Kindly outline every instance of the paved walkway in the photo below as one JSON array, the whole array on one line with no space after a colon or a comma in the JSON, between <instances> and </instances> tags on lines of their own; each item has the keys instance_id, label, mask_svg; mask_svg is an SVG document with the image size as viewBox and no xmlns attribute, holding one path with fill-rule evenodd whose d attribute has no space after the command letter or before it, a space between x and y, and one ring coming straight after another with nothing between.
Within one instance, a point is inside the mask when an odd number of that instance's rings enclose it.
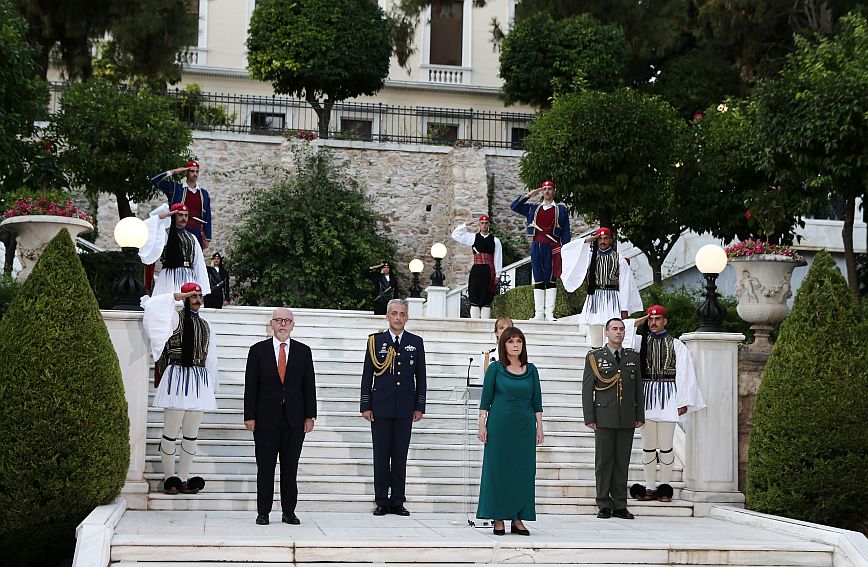
<instances>
[{"instance_id":1,"label":"paved walkway","mask_svg":"<svg viewBox=\"0 0 868 567\"><path fill-rule=\"evenodd\" d=\"M409 517L375 517L367 513L300 512L301 526L282 524L280 512L272 512L270 526L256 526L253 512L126 511L116 529L112 544L112 560L154 560L162 554L169 554L177 561L321 561L348 562L363 561L407 563L465 562L490 563L611 564L778 565L831 566L832 547L771 530L712 518L638 517L634 520L602 520L592 516L540 516L538 521L526 523L532 533L529 538L516 535L494 536L489 528L468 527L465 516L458 514L416 513Z\"/></svg>"}]
</instances>

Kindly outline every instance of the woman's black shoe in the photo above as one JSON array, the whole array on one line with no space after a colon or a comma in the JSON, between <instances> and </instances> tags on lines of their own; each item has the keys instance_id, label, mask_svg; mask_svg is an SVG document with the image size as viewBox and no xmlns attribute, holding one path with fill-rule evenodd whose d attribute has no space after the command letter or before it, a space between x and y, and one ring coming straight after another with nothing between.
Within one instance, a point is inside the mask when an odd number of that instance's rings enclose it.
<instances>
[{"instance_id":1,"label":"woman's black shoe","mask_svg":"<svg viewBox=\"0 0 868 567\"><path fill-rule=\"evenodd\" d=\"M529 530L525 528L518 528L515 523L516 522L512 522L511 525L511 533L520 535L525 536L529 536L530 534Z\"/></svg>"},{"instance_id":2,"label":"woman's black shoe","mask_svg":"<svg viewBox=\"0 0 868 567\"><path fill-rule=\"evenodd\" d=\"M493 530L493 534L499 536L505 535L505 526L499 529L496 527L496 523L495 522Z\"/></svg>"}]
</instances>

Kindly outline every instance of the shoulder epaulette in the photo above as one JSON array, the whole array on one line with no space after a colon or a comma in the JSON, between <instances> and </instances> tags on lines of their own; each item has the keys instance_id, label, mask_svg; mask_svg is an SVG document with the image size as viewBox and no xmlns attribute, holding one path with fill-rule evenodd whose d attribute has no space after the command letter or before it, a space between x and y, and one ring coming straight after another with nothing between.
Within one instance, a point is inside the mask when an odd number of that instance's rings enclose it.
<instances>
[{"instance_id":1,"label":"shoulder epaulette","mask_svg":"<svg viewBox=\"0 0 868 567\"><path fill-rule=\"evenodd\" d=\"M381 329L379 330L369 334L368 337L373 336L384 333L385 331L385 329Z\"/></svg>"},{"instance_id":2,"label":"shoulder epaulette","mask_svg":"<svg viewBox=\"0 0 868 567\"><path fill-rule=\"evenodd\" d=\"M634 349L630 347L622 347L622 351L623 350L627 352L636 352L635 349Z\"/></svg>"}]
</instances>

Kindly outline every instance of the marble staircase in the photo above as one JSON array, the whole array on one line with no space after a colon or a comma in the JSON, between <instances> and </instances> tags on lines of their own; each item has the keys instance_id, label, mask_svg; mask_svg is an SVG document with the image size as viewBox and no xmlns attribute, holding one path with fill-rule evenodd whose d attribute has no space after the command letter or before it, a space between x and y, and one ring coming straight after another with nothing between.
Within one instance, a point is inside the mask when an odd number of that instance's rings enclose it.
<instances>
[{"instance_id":1,"label":"marble staircase","mask_svg":"<svg viewBox=\"0 0 868 567\"><path fill-rule=\"evenodd\" d=\"M384 318L363 312L296 309L293 338L311 346L317 375L318 417L315 430L306 437L299 468L299 512L364 512L373 506L370 427L358 414L359 383L368 333L385 328ZM428 399L426 417L415 426L408 461L407 507L414 512L460 513L475 509L482 444L476 440L477 416L476 402L464 402L469 357L474 356L470 378L477 379L481 351L493 342L492 321L445 319L413 319L406 327L425 339L428 376ZM207 488L197 495L165 495L160 492L161 475L157 446L162 424L161 410L151 408L148 414L145 477L151 487L147 505L150 510L255 511L256 472L252 435L244 429L242 416L244 367L249 346L267 336L268 308L237 307L204 313L215 331L219 354L220 386L217 411L205 413L193 472L206 478ZM544 514L588 514L594 511L593 433L582 423L580 383L588 343L574 324L521 321L517 324L527 335L530 360L541 370L546 440L537 450L537 512ZM668 504L631 502L630 509L638 515L692 516L692 503L678 499L683 485L681 463L676 463L673 503ZM642 482L640 441L637 433L629 482Z\"/></svg>"}]
</instances>

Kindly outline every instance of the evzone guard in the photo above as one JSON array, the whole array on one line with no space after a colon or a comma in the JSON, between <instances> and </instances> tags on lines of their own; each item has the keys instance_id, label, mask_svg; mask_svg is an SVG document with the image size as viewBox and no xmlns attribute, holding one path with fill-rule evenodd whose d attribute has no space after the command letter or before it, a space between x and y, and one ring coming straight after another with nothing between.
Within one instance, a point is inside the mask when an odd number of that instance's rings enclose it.
<instances>
[{"instance_id":1,"label":"evzone guard","mask_svg":"<svg viewBox=\"0 0 868 567\"><path fill-rule=\"evenodd\" d=\"M180 287L180 292L156 295L144 302L143 325L155 363L155 392L153 406L164 409L164 423L159 449L164 475L164 493L169 494L185 493L194 495L205 486L204 480L200 476L189 477L190 468L197 449L198 432L204 412L216 409L215 394L218 388L217 354L214 337L209 324L198 315L204 299L201 286L194 282L189 282ZM177 437L181 434L180 455L176 474ZM175 301L183 301L183 310L179 315Z\"/></svg>"},{"instance_id":2,"label":"evzone guard","mask_svg":"<svg viewBox=\"0 0 868 567\"><path fill-rule=\"evenodd\" d=\"M673 440L676 424L688 413L700 410L706 407L702 394L698 386L692 357L685 344L668 333L666 329L668 322L666 310L660 305L653 305L646 310L646 323L650 332L641 338L640 355L644 387L645 425L641 430L643 449L643 466L646 485L634 484L630 490L630 495L640 501L658 500L662 502L671 502L673 491L671 484L675 457L673 451ZM660 470L660 484L655 483L658 462Z\"/></svg>"},{"instance_id":3,"label":"evzone guard","mask_svg":"<svg viewBox=\"0 0 868 567\"><path fill-rule=\"evenodd\" d=\"M502 270L502 245L500 239L489 233L490 219L489 215L480 215L479 220L479 232L470 232L466 223L460 225L452 233L452 238L461 244L471 247L473 252L473 263L468 280L468 293L470 305L470 317L488 319L491 313L491 304L498 291L498 278Z\"/></svg>"},{"instance_id":4,"label":"evzone guard","mask_svg":"<svg viewBox=\"0 0 868 567\"><path fill-rule=\"evenodd\" d=\"M613 234L611 228L601 227L582 241L574 241L562 248L563 270L561 278L566 291L572 292L587 281L587 294L584 306L579 316L579 325L589 325L589 336L592 346L602 345L603 327L611 318L626 319L628 314L643 309L642 301L631 269L624 258L619 255L613 244Z\"/></svg>"},{"instance_id":5,"label":"evzone guard","mask_svg":"<svg viewBox=\"0 0 868 567\"><path fill-rule=\"evenodd\" d=\"M527 221L526 233L533 237L531 247L531 257L535 314L532 320L540 320L555 321L554 313L557 291L557 278L561 276L562 267L561 258L561 246L570 242L571 237L568 212L564 203L554 203L555 187L554 181L545 181L540 187L517 197L509 206L513 211L524 216ZM541 193L544 201L540 204L527 202Z\"/></svg>"},{"instance_id":6,"label":"evzone guard","mask_svg":"<svg viewBox=\"0 0 868 567\"><path fill-rule=\"evenodd\" d=\"M148 229L148 238L144 246L139 249L140 260L147 266L153 264L159 259L162 265L162 269L155 283L146 280L146 286L153 296L177 292L185 282L194 282L200 285L205 296L211 293L210 280L201 247L196 237L185 229L189 216L189 209L182 203L170 206L164 204L154 210L145 222Z\"/></svg>"}]
</instances>

